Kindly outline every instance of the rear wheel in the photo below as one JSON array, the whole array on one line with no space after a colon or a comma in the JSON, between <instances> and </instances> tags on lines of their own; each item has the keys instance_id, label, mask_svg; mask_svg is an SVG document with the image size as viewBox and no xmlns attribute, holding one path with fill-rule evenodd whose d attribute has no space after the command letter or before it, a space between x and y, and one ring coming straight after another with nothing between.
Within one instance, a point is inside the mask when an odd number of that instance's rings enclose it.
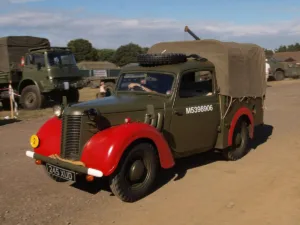
<instances>
[{"instance_id":1,"label":"rear wheel","mask_svg":"<svg viewBox=\"0 0 300 225\"><path fill-rule=\"evenodd\" d=\"M73 88L68 91L66 97L67 95L67 102L70 103L78 103L80 97L79 90L74 88Z\"/></svg>"},{"instance_id":2,"label":"rear wheel","mask_svg":"<svg viewBox=\"0 0 300 225\"><path fill-rule=\"evenodd\" d=\"M24 88L21 93L21 99L20 97L21 103L21 104L24 109L33 110L41 108L45 100L44 95L42 95L39 91L38 87L35 85L29 85Z\"/></svg>"},{"instance_id":3,"label":"rear wheel","mask_svg":"<svg viewBox=\"0 0 300 225\"><path fill-rule=\"evenodd\" d=\"M115 196L119 197L122 201L127 202L133 202L138 200L147 195L155 184L156 179L159 166L159 160L153 145L149 143L141 143L132 147L126 155L120 162L119 166L112 176L109 179L110 188Z\"/></svg>"},{"instance_id":4,"label":"rear wheel","mask_svg":"<svg viewBox=\"0 0 300 225\"><path fill-rule=\"evenodd\" d=\"M224 157L228 160L233 161L240 159L248 153L249 149L248 142L249 144L249 131L247 123L243 120L239 120L235 128L233 136L232 145L227 149L223 151L223 153Z\"/></svg>"},{"instance_id":5,"label":"rear wheel","mask_svg":"<svg viewBox=\"0 0 300 225\"><path fill-rule=\"evenodd\" d=\"M275 73L275 77L276 81L280 81L284 79L284 73L281 71L276 71Z\"/></svg>"}]
</instances>

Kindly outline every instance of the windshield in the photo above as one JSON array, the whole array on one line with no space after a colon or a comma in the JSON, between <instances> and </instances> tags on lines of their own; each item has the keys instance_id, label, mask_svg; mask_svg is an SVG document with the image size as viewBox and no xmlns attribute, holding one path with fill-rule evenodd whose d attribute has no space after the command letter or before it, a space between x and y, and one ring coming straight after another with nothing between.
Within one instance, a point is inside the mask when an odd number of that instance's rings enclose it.
<instances>
[{"instance_id":1,"label":"windshield","mask_svg":"<svg viewBox=\"0 0 300 225\"><path fill-rule=\"evenodd\" d=\"M49 65L51 66L68 65L76 65L76 61L74 55L72 53L66 52L50 52L48 53L48 57Z\"/></svg>"},{"instance_id":2,"label":"windshield","mask_svg":"<svg viewBox=\"0 0 300 225\"><path fill-rule=\"evenodd\" d=\"M126 73L121 75L116 90L119 91L145 92L153 93L157 93L161 94L170 95L172 90L173 80L174 82L174 76L167 74L155 72L135 72L131 73Z\"/></svg>"}]
</instances>

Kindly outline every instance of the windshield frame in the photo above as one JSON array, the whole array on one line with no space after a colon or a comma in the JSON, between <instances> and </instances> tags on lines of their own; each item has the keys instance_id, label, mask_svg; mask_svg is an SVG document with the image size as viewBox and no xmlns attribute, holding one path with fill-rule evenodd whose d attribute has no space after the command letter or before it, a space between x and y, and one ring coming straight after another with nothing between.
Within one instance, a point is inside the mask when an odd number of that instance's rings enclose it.
<instances>
[{"instance_id":1,"label":"windshield frame","mask_svg":"<svg viewBox=\"0 0 300 225\"><path fill-rule=\"evenodd\" d=\"M47 55L46 56L48 67L57 67L72 66L76 66L77 64L77 63L74 53L71 51L47 51ZM59 64L51 64L50 61L50 57L52 54L60 56L59 57ZM73 59L72 58L73 63L71 64L63 64L62 61L61 57L64 56L72 57Z\"/></svg>"},{"instance_id":2,"label":"windshield frame","mask_svg":"<svg viewBox=\"0 0 300 225\"><path fill-rule=\"evenodd\" d=\"M121 71L121 72L117 80L115 88L115 94L128 94L147 95L154 95L161 96L167 98L169 98L173 96L176 91L174 89L175 85L176 87L177 79L177 74L170 72L162 71L158 71L146 70L148 71L142 70L135 70L129 71L129 70L127 71ZM174 77L171 88L172 91L170 95L160 93L156 92L152 92L140 91L137 90L133 91L125 90L127 91L122 90L118 90L122 77L123 76L126 74L130 74L130 73L134 74L135 73L157 73L166 75Z\"/></svg>"}]
</instances>

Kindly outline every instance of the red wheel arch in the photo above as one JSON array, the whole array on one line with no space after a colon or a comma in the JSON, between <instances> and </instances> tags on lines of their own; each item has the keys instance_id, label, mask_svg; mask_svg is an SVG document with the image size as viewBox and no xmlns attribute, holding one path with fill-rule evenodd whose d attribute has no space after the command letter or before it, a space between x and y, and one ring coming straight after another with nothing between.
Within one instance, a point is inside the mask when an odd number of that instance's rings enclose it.
<instances>
[{"instance_id":1,"label":"red wheel arch","mask_svg":"<svg viewBox=\"0 0 300 225\"><path fill-rule=\"evenodd\" d=\"M248 108L244 107L243 107L238 110L237 111L233 117L231 122L228 137L228 146L231 146L232 144L233 135L235 127L237 122L240 118L242 116L246 115L248 118L250 122L250 134L249 132L250 138L253 138L254 130L254 118L252 113Z\"/></svg>"},{"instance_id":2,"label":"red wheel arch","mask_svg":"<svg viewBox=\"0 0 300 225\"><path fill-rule=\"evenodd\" d=\"M114 172L117 167L120 160L123 154L130 144L139 139L147 139L154 143L157 149L160 161L162 168L171 168L175 163L170 149L167 143L162 134L153 127L147 124L141 123L131 123L127 124L124 124L109 128L96 134L85 144L82 155L81 161L85 163L87 167L97 169L103 172L104 175L107 176Z\"/></svg>"},{"instance_id":3,"label":"red wheel arch","mask_svg":"<svg viewBox=\"0 0 300 225\"><path fill-rule=\"evenodd\" d=\"M39 138L39 146L33 150L35 151L35 152L42 155L47 156L54 154L58 154L60 153L61 135L62 121L55 116L48 120L42 125L37 133L37 135Z\"/></svg>"}]
</instances>

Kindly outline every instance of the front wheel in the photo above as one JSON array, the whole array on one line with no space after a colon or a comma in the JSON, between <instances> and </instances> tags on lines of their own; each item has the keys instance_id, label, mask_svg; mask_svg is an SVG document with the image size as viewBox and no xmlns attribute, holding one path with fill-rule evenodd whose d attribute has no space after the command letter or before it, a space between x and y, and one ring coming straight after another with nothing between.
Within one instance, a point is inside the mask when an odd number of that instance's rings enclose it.
<instances>
[{"instance_id":1,"label":"front wheel","mask_svg":"<svg viewBox=\"0 0 300 225\"><path fill-rule=\"evenodd\" d=\"M159 166L158 156L155 149L153 145L149 143L141 143L132 147L126 155L120 162L119 166L112 176L109 179L110 188L115 196L119 197L122 201L127 202L133 202L138 200L142 198L148 194L154 185L156 180L157 175Z\"/></svg>"},{"instance_id":2,"label":"front wheel","mask_svg":"<svg viewBox=\"0 0 300 225\"><path fill-rule=\"evenodd\" d=\"M249 150L249 145L248 147L249 141L249 131L248 126L246 122L242 120L240 120L236 125L233 136L232 146L227 149L223 151L223 155L227 160L234 161L240 159L247 154Z\"/></svg>"},{"instance_id":3,"label":"front wheel","mask_svg":"<svg viewBox=\"0 0 300 225\"><path fill-rule=\"evenodd\" d=\"M24 88L21 93L21 105L22 105L24 109L32 110L39 109L42 107L45 100L44 96L40 93L38 87L35 85L29 85Z\"/></svg>"}]
</instances>

